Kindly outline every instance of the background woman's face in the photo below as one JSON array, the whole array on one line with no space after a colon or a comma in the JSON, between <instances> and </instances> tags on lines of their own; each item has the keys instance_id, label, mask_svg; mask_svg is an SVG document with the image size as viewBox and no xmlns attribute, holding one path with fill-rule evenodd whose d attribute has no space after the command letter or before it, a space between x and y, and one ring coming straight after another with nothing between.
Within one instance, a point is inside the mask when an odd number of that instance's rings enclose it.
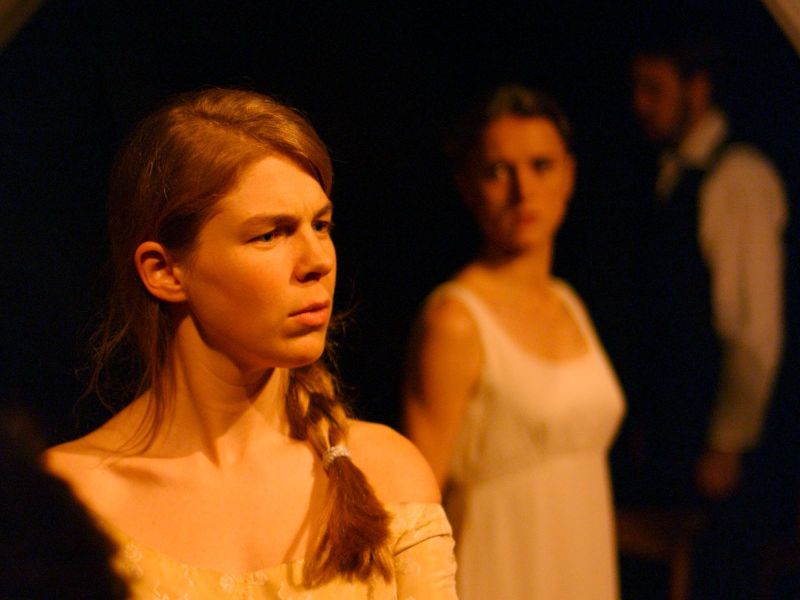
<instances>
[{"instance_id":1,"label":"background woman's face","mask_svg":"<svg viewBox=\"0 0 800 600\"><path fill-rule=\"evenodd\" d=\"M541 117L521 117L508 115L490 122L483 131L481 147L466 192L488 243L507 251L521 251L531 247L551 244L562 221L574 186L575 168L574 161L555 125L548 119Z\"/></svg>"}]
</instances>

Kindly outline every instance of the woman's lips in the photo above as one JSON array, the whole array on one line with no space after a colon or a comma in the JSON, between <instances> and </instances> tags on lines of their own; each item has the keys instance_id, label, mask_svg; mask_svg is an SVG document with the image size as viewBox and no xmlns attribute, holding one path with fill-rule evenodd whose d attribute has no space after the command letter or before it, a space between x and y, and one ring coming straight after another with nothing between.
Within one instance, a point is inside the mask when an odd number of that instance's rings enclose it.
<instances>
[{"instance_id":1,"label":"woman's lips","mask_svg":"<svg viewBox=\"0 0 800 600\"><path fill-rule=\"evenodd\" d=\"M328 322L330 314L330 302L322 302L311 304L290 314L290 318L296 322L308 326L316 327L325 325Z\"/></svg>"}]
</instances>

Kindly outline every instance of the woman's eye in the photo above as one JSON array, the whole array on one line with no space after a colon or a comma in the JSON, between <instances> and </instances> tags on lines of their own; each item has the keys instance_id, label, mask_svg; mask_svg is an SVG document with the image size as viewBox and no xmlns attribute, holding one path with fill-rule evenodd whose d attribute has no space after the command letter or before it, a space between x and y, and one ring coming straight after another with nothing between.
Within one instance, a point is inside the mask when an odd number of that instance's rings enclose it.
<instances>
[{"instance_id":1,"label":"woman's eye","mask_svg":"<svg viewBox=\"0 0 800 600\"><path fill-rule=\"evenodd\" d=\"M496 164L489 165L487 169L487 176L492 179L500 179L504 177L508 174L509 168L505 163L494 163Z\"/></svg>"},{"instance_id":2,"label":"woman's eye","mask_svg":"<svg viewBox=\"0 0 800 600\"><path fill-rule=\"evenodd\" d=\"M324 220L318 220L313 223L313 226L316 232L329 234L333 228L333 224L332 221Z\"/></svg>"},{"instance_id":3,"label":"woman's eye","mask_svg":"<svg viewBox=\"0 0 800 600\"><path fill-rule=\"evenodd\" d=\"M268 242L266 243L273 242L278 235L278 231L274 228L273 230L263 233L256 237L253 241Z\"/></svg>"},{"instance_id":4,"label":"woman's eye","mask_svg":"<svg viewBox=\"0 0 800 600\"><path fill-rule=\"evenodd\" d=\"M540 158L542 159L537 159L533 161L533 166L536 172L543 172L549 170L553 165L553 160L548 158Z\"/></svg>"}]
</instances>

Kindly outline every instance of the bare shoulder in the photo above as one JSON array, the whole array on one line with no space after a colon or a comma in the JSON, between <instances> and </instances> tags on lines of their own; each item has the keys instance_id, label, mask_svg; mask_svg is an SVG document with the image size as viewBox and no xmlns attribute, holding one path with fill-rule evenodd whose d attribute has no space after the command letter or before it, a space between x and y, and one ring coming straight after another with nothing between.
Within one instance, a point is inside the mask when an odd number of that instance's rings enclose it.
<instances>
[{"instance_id":1,"label":"bare shoulder","mask_svg":"<svg viewBox=\"0 0 800 600\"><path fill-rule=\"evenodd\" d=\"M457 348L463 348L465 344L474 344L478 342L478 330L474 319L468 308L456 298L449 296L433 299L422 312L423 339L428 342L433 341L440 343L450 344Z\"/></svg>"},{"instance_id":2,"label":"bare shoulder","mask_svg":"<svg viewBox=\"0 0 800 600\"><path fill-rule=\"evenodd\" d=\"M81 438L52 447L44 453L44 464L48 471L69 483L75 493L91 506L93 498L108 496L112 489L114 480L109 467L109 460L114 456L109 446L110 434L101 428Z\"/></svg>"},{"instance_id":3,"label":"bare shoulder","mask_svg":"<svg viewBox=\"0 0 800 600\"><path fill-rule=\"evenodd\" d=\"M588 310L585 303L580 295L569 282L561 278L553 277L551 280L552 289L559 295L562 300L565 300L571 304L571 306L583 313L588 315Z\"/></svg>"},{"instance_id":4,"label":"bare shoulder","mask_svg":"<svg viewBox=\"0 0 800 600\"><path fill-rule=\"evenodd\" d=\"M450 381L452 373L456 381L477 378L482 352L478 327L469 309L458 299L442 293L431 298L425 306L418 319L410 339L406 368L406 388L405 393L414 396L424 395L423 391L431 382L431 377L436 381Z\"/></svg>"},{"instance_id":5,"label":"bare shoulder","mask_svg":"<svg viewBox=\"0 0 800 600\"><path fill-rule=\"evenodd\" d=\"M436 294L426 304L418 317L410 337L409 352L409 365L412 370L412 375L419 376L415 368L429 365L432 357L436 360L442 357L454 357L458 356L458 360L463 360L464 353L476 352L480 345L478 328L468 308L458 299L446 294Z\"/></svg>"},{"instance_id":6,"label":"bare shoulder","mask_svg":"<svg viewBox=\"0 0 800 600\"><path fill-rule=\"evenodd\" d=\"M434 476L429 465L417 448L407 439L389 427L373 423L354 420L350 422L349 443L355 464L363 471L379 498L385 503L420 502L440 502L440 492Z\"/></svg>"}]
</instances>

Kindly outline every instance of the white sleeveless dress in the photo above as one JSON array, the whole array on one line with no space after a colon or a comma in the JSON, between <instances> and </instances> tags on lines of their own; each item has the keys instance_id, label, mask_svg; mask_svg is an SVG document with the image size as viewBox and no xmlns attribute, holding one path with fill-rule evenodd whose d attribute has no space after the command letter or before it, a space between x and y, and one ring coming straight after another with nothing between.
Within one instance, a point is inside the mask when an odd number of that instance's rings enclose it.
<instances>
[{"instance_id":1,"label":"white sleeveless dress","mask_svg":"<svg viewBox=\"0 0 800 600\"><path fill-rule=\"evenodd\" d=\"M458 593L461 600L613 600L619 598L612 498L606 455L624 413L623 393L580 299L565 282L554 279L552 285L587 341L589 352L575 359L553 362L524 350L503 330L486 304L468 288L450 281L436 289L430 298L445 296L459 301L470 311L478 329L485 358L477 391L469 401L450 466L445 505L456 539Z\"/></svg>"}]
</instances>

